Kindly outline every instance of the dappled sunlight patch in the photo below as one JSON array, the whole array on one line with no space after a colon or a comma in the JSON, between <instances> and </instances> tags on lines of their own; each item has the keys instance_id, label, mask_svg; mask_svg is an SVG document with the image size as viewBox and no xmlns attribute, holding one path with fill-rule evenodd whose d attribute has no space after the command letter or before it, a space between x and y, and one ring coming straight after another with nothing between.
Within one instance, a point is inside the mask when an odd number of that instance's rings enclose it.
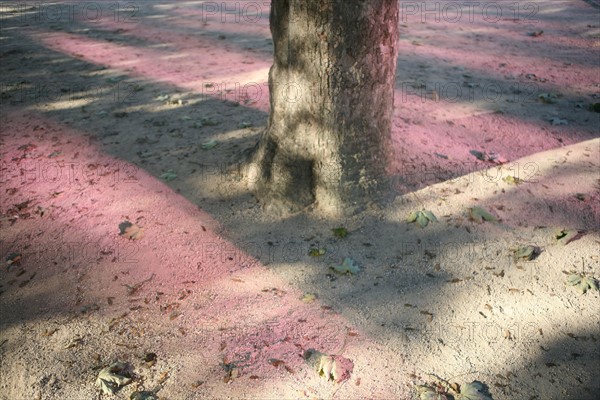
<instances>
[{"instance_id":1,"label":"dappled sunlight patch","mask_svg":"<svg viewBox=\"0 0 600 400\"><path fill-rule=\"evenodd\" d=\"M171 55L166 52L144 48L140 48L114 43L101 42L79 35L74 35L65 33L34 31L30 35L38 39L46 46L52 49L69 54L95 64L102 65L128 72L131 76L148 78L160 82L172 84L178 87L194 90L205 95L214 97L223 96L226 90L237 90L237 97L255 98L255 102L265 103L268 99L268 88L264 85L268 69L267 64L258 68L253 65L250 71L242 73L237 69L231 69L231 65L238 63L233 55L223 59L221 63L212 63L208 65L204 56L199 58L198 54L188 53L184 61L174 64L170 63ZM207 65L201 73L195 73L197 65ZM217 83L218 88L206 87L208 83ZM135 59L131 59L131 54L135 54ZM234 73L228 75L228 70Z\"/></svg>"},{"instance_id":2,"label":"dappled sunlight patch","mask_svg":"<svg viewBox=\"0 0 600 400\"><path fill-rule=\"evenodd\" d=\"M501 218L511 224L521 220L533 210L529 204L535 204L535 220L547 223L552 220L554 224L567 223L573 224L573 220L563 219L562 214L556 212L557 202L568 200L573 215L585 216L584 209L590 209L590 219L582 218L580 229L584 227L591 228L590 222L598 216L599 210L593 199L598 194L592 189L599 183L595 182L597 165L594 161L599 155L599 143L597 139L555 150L551 150L480 171L474 170L460 177L428 187L414 194L409 194L397 199L399 205L423 200L422 207L437 203L438 211L432 208L436 215L443 215L449 211L446 206L449 198L472 199L476 197L485 203L491 203ZM404 219L406 214L402 215L406 207L396 210L391 210L399 221ZM506 177L515 177L523 181L518 186L511 183ZM585 201L577 201L577 193L589 193L592 197L581 196ZM527 201L515 202L515 195L527 197ZM457 203L454 208L454 213L463 213ZM485 215L477 211L477 219L486 219ZM415 174L416 179L426 177L422 174ZM574 174L579 175L577 180L571 179ZM537 193L537 197L531 197L532 193ZM507 200L506 204L502 204L502 199ZM486 187L487 193L480 191ZM566 204L557 207L565 208Z\"/></svg>"},{"instance_id":3,"label":"dappled sunlight patch","mask_svg":"<svg viewBox=\"0 0 600 400\"><path fill-rule=\"evenodd\" d=\"M76 100L70 99L69 100L59 101L54 102L45 104L41 106L34 106L30 108L39 111L55 111L71 109L79 108L93 103L93 99L80 99ZM86 93L82 93L83 96Z\"/></svg>"},{"instance_id":4,"label":"dappled sunlight patch","mask_svg":"<svg viewBox=\"0 0 600 400\"><path fill-rule=\"evenodd\" d=\"M394 183L398 183L402 191L421 188L428 185L485 170L490 164L477 159L471 154L474 149L482 153L496 154L506 164L512 166L518 178L528 179L533 172L533 166L522 162L517 167L517 159L537 152L571 144L594 137L593 131L589 127L573 126L552 126L549 119L533 116L524 118L511 111L500 113L486 111L481 113L469 111L477 108L466 99L458 102L436 101L421 96L416 92L404 92L396 90L396 102L400 105L396 112L392 137L392 147L394 152L388 164L388 169ZM502 103L486 102L487 107L502 106ZM579 117L591 116L589 110ZM493 169L489 176L493 176Z\"/></svg>"},{"instance_id":5,"label":"dappled sunlight patch","mask_svg":"<svg viewBox=\"0 0 600 400\"><path fill-rule=\"evenodd\" d=\"M407 303L400 317L410 342L411 352L422 345L431 354L419 357L419 371L442 375L451 371L468 372L471 377L490 383L494 380L492 371L516 371L530 367L530 359L547 359L546 368L556 368L565 364L570 355L548 354L554 344L575 331L586 332L590 329L587 321L597 312L594 273L599 261L595 251L599 237L595 231L599 215L597 174L600 142L595 139L558 149L536 154L499 166L465 175L397 198L387 214L394 222L402 223L407 213L420 206L430 209L437 215L444 230L423 230L406 227L412 236L403 240L400 252L403 268L422 276L418 293L436 298L432 302L453 300L447 310L438 310L429 320L419 321L419 312L429 311L425 305ZM593 373L584 366L568 364L586 379L592 379ZM581 231L589 232L565 245L559 240L569 234L571 239ZM518 185L505 181L505 176L521 176L524 180ZM575 296L578 289L594 296L595 300ZM477 221L472 221L474 206L489 211L477 213ZM462 365L454 365L447 360L470 360ZM388 312L388 306L383 302L377 306ZM594 344L590 342L579 346L590 349ZM435 287L436 291L428 291L428 282ZM491 224L486 215L493 212ZM573 314L573 308L584 311ZM446 282L444 287L435 282ZM451 354L462 354L458 359Z\"/></svg>"}]
</instances>

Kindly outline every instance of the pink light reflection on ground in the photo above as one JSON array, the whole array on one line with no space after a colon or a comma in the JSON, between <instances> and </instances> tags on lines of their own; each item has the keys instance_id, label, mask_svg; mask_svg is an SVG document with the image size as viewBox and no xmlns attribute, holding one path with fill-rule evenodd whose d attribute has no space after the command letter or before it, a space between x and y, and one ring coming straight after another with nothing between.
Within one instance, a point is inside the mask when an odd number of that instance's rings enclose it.
<instances>
[{"instance_id":1,"label":"pink light reflection on ground","mask_svg":"<svg viewBox=\"0 0 600 400\"><path fill-rule=\"evenodd\" d=\"M175 192L155 177L127 162L107 155L91 142L88 135L35 112L12 110L6 115L3 136L6 159L19 160L2 167L3 187L17 189L12 196L2 196L1 209L8 210L15 204L28 200L47 209L45 218L24 218L14 227L3 228L2 241L21 250L26 261L37 260L38 276L28 287L35 291L50 287L64 287L52 296L39 292L44 304L33 301L23 303L21 313L32 317L40 312L46 319L51 315L74 311L71 282L64 283L65 276L56 272L56 260L62 260L64 267L85 271L77 284L85 287L85 303L105 304L106 295L115 298L115 307L100 310L100 318L108 318L122 305L131 306L123 297L125 283L141 281L154 276L138 294L152 297L152 293L165 292L164 296L175 295L170 290L192 282L193 293L216 293L216 297L209 306L197 310L190 302L181 302L179 325L190 331L201 331L203 351L196 356L207 357L212 365L220 359L219 349L226 345L225 355L232 361L251 353L249 372L267 376L273 368L266 360L286 354L289 368L300 368L304 362L298 355L306 348L318 348L323 351L338 352L346 343L346 320L334 311L323 311L318 301L310 306L299 300L302 294L262 265L260 260L244 252L219 234L221 227L210 215ZM140 241L131 242L119 236L118 226L125 218L145 228L145 235ZM27 240L28 247L24 248L24 234L36 231L38 235ZM61 155L53 160L45 157L59 148ZM366 345L361 339L355 339L357 346ZM184 349L174 348L175 355Z\"/></svg>"},{"instance_id":2,"label":"pink light reflection on ground","mask_svg":"<svg viewBox=\"0 0 600 400\"><path fill-rule=\"evenodd\" d=\"M463 26L442 21L417 29L416 36L427 34L419 47L401 40L400 71L404 60L415 56L431 65L453 65L462 67L472 75L479 73L481 77L435 76L436 72L413 78L423 80L430 89L437 84L464 86L464 80L484 88L495 87L508 76L522 89L536 92L522 94L520 101L537 100L537 91L566 90L574 94L585 95L595 92L589 80L597 70L584 64L589 57L582 51L591 44L584 38L573 37L563 38L562 34L570 30L563 23L546 20L541 23L517 23L507 20L492 24L480 21ZM487 149L512 160L529 154L535 149L540 150L584 140L589 135L571 127L558 129L548 126L548 119L540 121L531 116L490 114L505 101L476 103L465 98L468 88L458 103L423 101L423 97L414 96L405 86L396 92L397 118L393 135L397 158L390 163L389 171L398 171L414 163L417 158L428 158L432 168L459 169L475 161L468 151L474 148ZM270 66L270 59L240 49L228 42L191 34L193 25L184 28L173 26L175 32L162 27L134 24L122 33L157 44L168 44L165 49L142 48L113 43L101 43L78 35L39 32L35 34L46 46L93 63L104 65L147 79L170 84L183 89L206 92L205 83L213 80L231 85L239 82L258 81L262 91L258 102L248 106L268 112L268 89L265 76L258 80ZM269 37L266 15L255 24L239 23L220 23L218 16L210 16L207 27L234 33L245 32L248 28ZM167 23L181 18L189 23L203 16L202 10L178 5L165 11ZM576 56L573 65L565 65L561 57L555 60L557 45L577 47L571 50ZM446 35L446 29L463 28L465 45L457 44L455 36ZM455 163L447 163L433 155L432 142L439 152L449 156ZM528 37L527 32L540 27L546 28L546 34L536 38ZM116 28L124 25L103 18L100 22L106 28ZM469 42L473 37L480 42L480 51L474 51ZM508 65L501 66L506 59L502 50L511 51ZM451 129L454 123L460 123L463 129ZM517 136L522 145L515 147L513 142ZM526 75L535 75L535 80L527 81ZM499 134L491 135L497 127L502 127Z\"/></svg>"},{"instance_id":3,"label":"pink light reflection on ground","mask_svg":"<svg viewBox=\"0 0 600 400\"><path fill-rule=\"evenodd\" d=\"M223 87L232 88L238 86L250 85L248 91L257 85L261 88L260 93L253 91L251 95L258 100L248 106L264 111L268 111L268 88L266 84L266 74L271 64L266 61L261 61L253 56L229 52L218 57L213 53L219 49L205 41L204 47L209 49L209 53L200 52L185 54L169 51L136 47L113 43L100 42L83 36L64 33L49 33L38 31L29 34L32 38L36 39L49 48L94 64L101 65L125 72L132 76L172 85L179 88L210 94L213 90L205 88L205 84L215 82Z\"/></svg>"}]
</instances>

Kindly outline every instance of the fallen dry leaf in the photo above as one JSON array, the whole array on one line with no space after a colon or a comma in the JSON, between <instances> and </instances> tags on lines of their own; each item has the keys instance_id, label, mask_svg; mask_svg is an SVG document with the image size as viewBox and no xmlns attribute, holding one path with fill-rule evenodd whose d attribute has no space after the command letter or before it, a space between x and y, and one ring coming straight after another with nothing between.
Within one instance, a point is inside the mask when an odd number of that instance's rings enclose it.
<instances>
[{"instance_id":1,"label":"fallen dry leaf","mask_svg":"<svg viewBox=\"0 0 600 400\"><path fill-rule=\"evenodd\" d=\"M304 303L310 303L314 302L317 297L315 294L309 293L305 293L301 299Z\"/></svg>"},{"instance_id":2,"label":"fallen dry leaf","mask_svg":"<svg viewBox=\"0 0 600 400\"><path fill-rule=\"evenodd\" d=\"M154 366L157 360L157 355L154 353L147 353L144 357L144 361L147 367L150 367Z\"/></svg>"},{"instance_id":3,"label":"fallen dry leaf","mask_svg":"<svg viewBox=\"0 0 600 400\"><path fill-rule=\"evenodd\" d=\"M285 362L282 360L277 359L273 358L272 358L268 360L268 363L277 368L278 367L282 365L285 365Z\"/></svg>"},{"instance_id":4,"label":"fallen dry leaf","mask_svg":"<svg viewBox=\"0 0 600 400\"><path fill-rule=\"evenodd\" d=\"M120 235L128 239L133 240L140 240L144 235L144 229L126 220L119 224Z\"/></svg>"},{"instance_id":5,"label":"fallen dry leaf","mask_svg":"<svg viewBox=\"0 0 600 400\"><path fill-rule=\"evenodd\" d=\"M105 394L112 395L121 387L132 382L126 371L127 367L126 363L116 362L101 370L96 380L96 385L100 387L101 391Z\"/></svg>"},{"instance_id":6,"label":"fallen dry leaf","mask_svg":"<svg viewBox=\"0 0 600 400\"><path fill-rule=\"evenodd\" d=\"M325 377L328 381L332 380L336 383L340 383L349 379L353 370L354 365L352 361L341 356L335 355L328 355L320 352L314 349L309 349L304 352L303 357L309 366L318 373L321 377Z\"/></svg>"},{"instance_id":7,"label":"fallen dry leaf","mask_svg":"<svg viewBox=\"0 0 600 400\"><path fill-rule=\"evenodd\" d=\"M201 386L206 382L199 380L194 382L190 385L195 389Z\"/></svg>"},{"instance_id":8,"label":"fallen dry leaf","mask_svg":"<svg viewBox=\"0 0 600 400\"><path fill-rule=\"evenodd\" d=\"M163 372L162 372L158 380L158 384L160 385L164 383L169 377L170 370L169 372L168 370Z\"/></svg>"},{"instance_id":9,"label":"fallen dry leaf","mask_svg":"<svg viewBox=\"0 0 600 400\"><path fill-rule=\"evenodd\" d=\"M56 328L52 329L46 329L42 334L42 336L48 337L53 335L54 333L58 331L58 329Z\"/></svg>"}]
</instances>

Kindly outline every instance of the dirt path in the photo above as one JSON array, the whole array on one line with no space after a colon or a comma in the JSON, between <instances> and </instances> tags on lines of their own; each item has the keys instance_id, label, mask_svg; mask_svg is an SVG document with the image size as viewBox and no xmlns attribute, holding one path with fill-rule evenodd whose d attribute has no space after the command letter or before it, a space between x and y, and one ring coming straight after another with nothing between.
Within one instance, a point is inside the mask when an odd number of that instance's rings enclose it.
<instances>
[{"instance_id":1,"label":"dirt path","mask_svg":"<svg viewBox=\"0 0 600 400\"><path fill-rule=\"evenodd\" d=\"M415 385L435 380L430 373L453 382L484 381L494 399L592 399L600 389L600 304L597 290L582 294L565 283L569 271L600 279L600 163L599 114L587 109L600 101L598 8L585 1L533 1L498 15L478 9L451 23L450 2L440 2L440 20L421 21L421 8L404 8L393 137L396 155L388 167L399 196L384 209L373 208L346 220L327 220L311 212L282 219L263 214L235 168L239 152L254 144L268 116L267 72L272 58L267 8L241 8L226 15L196 3L130 3L140 8L114 8L114 2L93 2L103 13L69 13L83 8L34 3L13 9L2 5L0 196L0 399L90 399L99 397L94 381L100 370L116 360L130 363L135 379L115 396L125 399L135 390L159 388L160 399L241 398L348 398L415 399ZM338 385L321 378L300 357L308 348L342 356L354 363L350 379ZM422 209L431 210L440 220L423 229L405 221L410 212ZM126 220L144 228L144 237L133 242L119 235L119 224ZM357 275L339 275L329 268L346 257L356 260L361 269ZM479 224L469 219L468 206L488 209L499 221ZM557 228L580 232L576 239L563 246L553 235ZM538 256L532 260L514 259L514 248L533 245ZM471 151L495 155L505 164L478 160ZM351 233L345 238L335 237L330 229L343 226ZM310 257L310 249L326 249L321 257ZM143 361L151 352L157 355L155 363Z\"/></svg>"}]
</instances>

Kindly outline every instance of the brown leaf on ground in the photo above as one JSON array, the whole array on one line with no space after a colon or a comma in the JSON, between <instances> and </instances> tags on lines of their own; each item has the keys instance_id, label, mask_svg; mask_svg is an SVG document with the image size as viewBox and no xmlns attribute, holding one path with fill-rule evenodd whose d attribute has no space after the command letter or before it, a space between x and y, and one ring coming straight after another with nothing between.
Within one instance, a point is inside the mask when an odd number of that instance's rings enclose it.
<instances>
[{"instance_id":1,"label":"brown leaf on ground","mask_svg":"<svg viewBox=\"0 0 600 400\"><path fill-rule=\"evenodd\" d=\"M140 240L144 235L144 229L126 220L119 224L120 235L128 239L133 240Z\"/></svg>"},{"instance_id":2,"label":"brown leaf on ground","mask_svg":"<svg viewBox=\"0 0 600 400\"><path fill-rule=\"evenodd\" d=\"M285 365L285 362L281 360L273 358L272 358L268 360L268 363L275 367L278 367L282 365Z\"/></svg>"},{"instance_id":3,"label":"brown leaf on ground","mask_svg":"<svg viewBox=\"0 0 600 400\"><path fill-rule=\"evenodd\" d=\"M169 377L170 371L166 370L168 371L163 371L158 380L158 384L160 385L164 383Z\"/></svg>"}]
</instances>

